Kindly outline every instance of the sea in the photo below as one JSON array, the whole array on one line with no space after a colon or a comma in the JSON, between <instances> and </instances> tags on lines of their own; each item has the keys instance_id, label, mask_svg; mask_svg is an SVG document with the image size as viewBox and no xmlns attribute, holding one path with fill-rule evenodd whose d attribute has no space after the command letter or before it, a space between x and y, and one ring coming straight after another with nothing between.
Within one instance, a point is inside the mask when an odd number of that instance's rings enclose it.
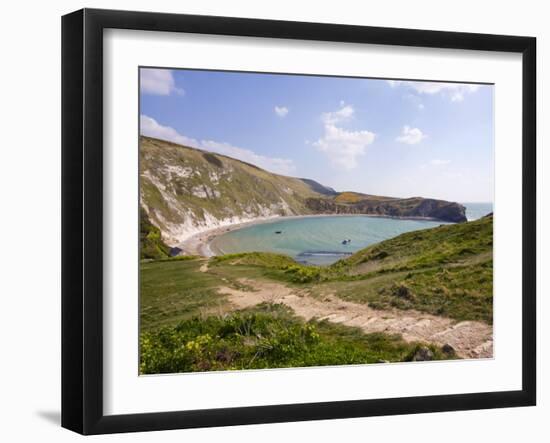
<instances>
[{"instance_id":1,"label":"sea","mask_svg":"<svg viewBox=\"0 0 550 443\"><path fill-rule=\"evenodd\" d=\"M210 246L214 252L221 254L258 251L285 254L304 264L321 265L328 265L372 244L391 238L406 232L434 227L448 223L437 221L402 219L360 215L316 216L290 218L257 224L226 233L214 239ZM466 208L466 215L469 222L493 212L492 203L463 203Z\"/></svg>"},{"instance_id":2,"label":"sea","mask_svg":"<svg viewBox=\"0 0 550 443\"><path fill-rule=\"evenodd\" d=\"M476 202L474 203L460 203L465 206L466 210L466 216L469 222L480 218L493 212L493 203L482 203Z\"/></svg>"}]
</instances>

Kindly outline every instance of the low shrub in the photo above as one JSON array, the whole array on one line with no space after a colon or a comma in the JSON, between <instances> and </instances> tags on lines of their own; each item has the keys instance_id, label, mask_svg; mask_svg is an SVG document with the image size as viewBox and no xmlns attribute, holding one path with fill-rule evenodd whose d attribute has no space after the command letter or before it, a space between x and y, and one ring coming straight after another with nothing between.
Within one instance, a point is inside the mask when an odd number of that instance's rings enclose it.
<instances>
[{"instance_id":1,"label":"low shrub","mask_svg":"<svg viewBox=\"0 0 550 443\"><path fill-rule=\"evenodd\" d=\"M272 368L373 363L381 360L394 361L404 361L414 354L418 344L404 342L400 336L379 333L365 334L358 329L322 321L305 322L294 316L288 308L277 304L263 304L254 308L224 316L211 316L203 319L195 318L181 322L175 326L164 327L154 331L142 332L140 336L140 373L144 374ZM433 353L438 358L451 358L434 348Z\"/></svg>"},{"instance_id":2,"label":"low shrub","mask_svg":"<svg viewBox=\"0 0 550 443\"><path fill-rule=\"evenodd\" d=\"M318 267L298 265L291 265L284 268L286 274L290 276L290 280L297 283L305 283L316 282L320 280L321 275L321 271Z\"/></svg>"}]
</instances>

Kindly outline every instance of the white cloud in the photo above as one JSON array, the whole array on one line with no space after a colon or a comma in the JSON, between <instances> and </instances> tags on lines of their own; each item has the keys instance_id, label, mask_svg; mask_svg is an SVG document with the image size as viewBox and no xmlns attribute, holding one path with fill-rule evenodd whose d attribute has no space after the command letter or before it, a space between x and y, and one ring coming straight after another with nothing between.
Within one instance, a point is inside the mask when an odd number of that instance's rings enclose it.
<instances>
[{"instance_id":1,"label":"white cloud","mask_svg":"<svg viewBox=\"0 0 550 443\"><path fill-rule=\"evenodd\" d=\"M275 106L274 110L277 116L283 118L289 113L289 109L288 108L284 106L280 107L279 106Z\"/></svg>"},{"instance_id":2,"label":"white cloud","mask_svg":"<svg viewBox=\"0 0 550 443\"><path fill-rule=\"evenodd\" d=\"M354 114L353 106L347 105L336 111L322 114L321 118L324 124L324 136L312 144L320 151L326 153L329 158L334 164L347 170L354 169L358 164L357 158L365 154L367 145L374 143L375 134L367 130L355 131L349 131L336 125L352 118Z\"/></svg>"},{"instance_id":3,"label":"white cloud","mask_svg":"<svg viewBox=\"0 0 550 443\"><path fill-rule=\"evenodd\" d=\"M406 124L402 130L401 135L396 138L396 141L403 143L410 144L416 144L420 143L423 139L427 137L419 128L412 128Z\"/></svg>"},{"instance_id":4,"label":"white cloud","mask_svg":"<svg viewBox=\"0 0 550 443\"><path fill-rule=\"evenodd\" d=\"M459 87L455 88L451 95L451 101L456 102L463 101L465 95L472 93L476 91L480 88L480 85L462 85Z\"/></svg>"},{"instance_id":5,"label":"white cloud","mask_svg":"<svg viewBox=\"0 0 550 443\"><path fill-rule=\"evenodd\" d=\"M168 69L156 69L144 68L140 70L140 89L142 93L154 95L161 95L166 96L175 93L180 95L184 95L184 90L175 86L175 82L172 71Z\"/></svg>"},{"instance_id":6,"label":"white cloud","mask_svg":"<svg viewBox=\"0 0 550 443\"><path fill-rule=\"evenodd\" d=\"M434 159L430 161L431 164L437 166L446 165L450 163L450 160L436 159Z\"/></svg>"},{"instance_id":7,"label":"white cloud","mask_svg":"<svg viewBox=\"0 0 550 443\"><path fill-rule=\"evenodd\" d=\"M202 149L226 155L258 166L264 169L281 174L286 175L293 173L296 169L292 159L269 157L257 154L250 150L233 146L227 143L208 140L202 140L200 148Z\"/></svg>"},{"instance_id":8,"label":"white cloud","mask_svg":"<svg viewBox=\"0 0 550 443\"><path fill-rule=\"evenodd\" d=\"M349 119L354 115L354 109L351 105L347 105L342 107L337 111L325 113L322 114L321 118L325 125L334 125L340 123Z\"/></svg>"},{"instance_id":9,"label":"white cloud","mask_svg":"<svg viewBox=\"0 0 550 443\"><path fill-rule=\"evenodd\" d=\"M140 117L140 131L142 135L153 137L173 142L178 144L195 147L198 147L199 143L197 140L179 134L174 128L161 125L154 119L142 114Z\"/></svg>"},{"instance_id":10,"label":"white cloud","mask_svg":"<svg viewBox=\"0 0 550 443\"><path fill-rule=\"evenodd\" d=\"M174 128L161 125L154 119L145 115L140 115L140 131L142 135L153 137L196 148L221 154L247 162L258 166L269 171L285 175L292 174L296 168L292 160L283 158L271 157L260 155L250 150L234 146L228 143L209 140L197 140L178 133Z\"/></svg>"},{"instance_id":11,"label":"white cloud","mask_svg":"<svg viewBox=\"0 0 550 443\"><path fill-rule=\"evenodd\" d=\"M387 80L387 83L393 88L402 85L415 91L420 94L432 95L441 93L449 97L452 102L456 102L463 101L465 95L475 92L480 89L480 85L474 84L453 83L437 82L400 81L398 80Z\"/></svg>"}]
</instances>

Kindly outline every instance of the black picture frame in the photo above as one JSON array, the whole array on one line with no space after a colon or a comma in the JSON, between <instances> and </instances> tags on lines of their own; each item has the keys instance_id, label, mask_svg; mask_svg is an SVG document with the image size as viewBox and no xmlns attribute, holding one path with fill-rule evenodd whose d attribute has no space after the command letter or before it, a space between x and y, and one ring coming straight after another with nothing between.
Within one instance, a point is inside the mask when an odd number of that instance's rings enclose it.
<instances>
[{"instance_id":1,"label":"black picture frame","mask_svg":"<svg viewBox=\"0 0 550 443\"><path fill-rule=\"evenodd\" d=\"M526 406L536 405L536 38L526 37L402 29L205 16L85 9L63 16L62 21L62 426L82 434L95 434L280 422ZM522 54L523 75L522 124L523 184L522 231L522 390L493 392L299 404L290 404L106 416L103 412L103 299L103 208L103 123L103 30L110 28L308 40L509 52Z\"/></svg>"}]
</instances>

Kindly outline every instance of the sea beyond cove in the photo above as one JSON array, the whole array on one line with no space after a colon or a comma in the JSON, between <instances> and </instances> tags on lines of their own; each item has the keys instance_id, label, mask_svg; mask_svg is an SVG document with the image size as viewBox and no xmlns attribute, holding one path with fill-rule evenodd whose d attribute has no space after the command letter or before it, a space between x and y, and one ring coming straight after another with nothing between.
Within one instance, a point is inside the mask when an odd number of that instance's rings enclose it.
<instances>
[{"instance_id":1,"label":"sea beyond cove","mask_svg":"<svg viewBox=\"0 0 550 443\"><path fill-rule=\"evenodd\" d=\"M291 256L301 263L320 265L327 265L370 245L396 236L406 232L435 227L447 223L439 221L404 219L359 215L339 216L315 216L279 219L252 225L228 232L213 239L208 246L215 255L254 251L279 253ZM474 220L492 212L492 205L488 203L466 204L468 220Z\"/></svg>"}]
</instances>

